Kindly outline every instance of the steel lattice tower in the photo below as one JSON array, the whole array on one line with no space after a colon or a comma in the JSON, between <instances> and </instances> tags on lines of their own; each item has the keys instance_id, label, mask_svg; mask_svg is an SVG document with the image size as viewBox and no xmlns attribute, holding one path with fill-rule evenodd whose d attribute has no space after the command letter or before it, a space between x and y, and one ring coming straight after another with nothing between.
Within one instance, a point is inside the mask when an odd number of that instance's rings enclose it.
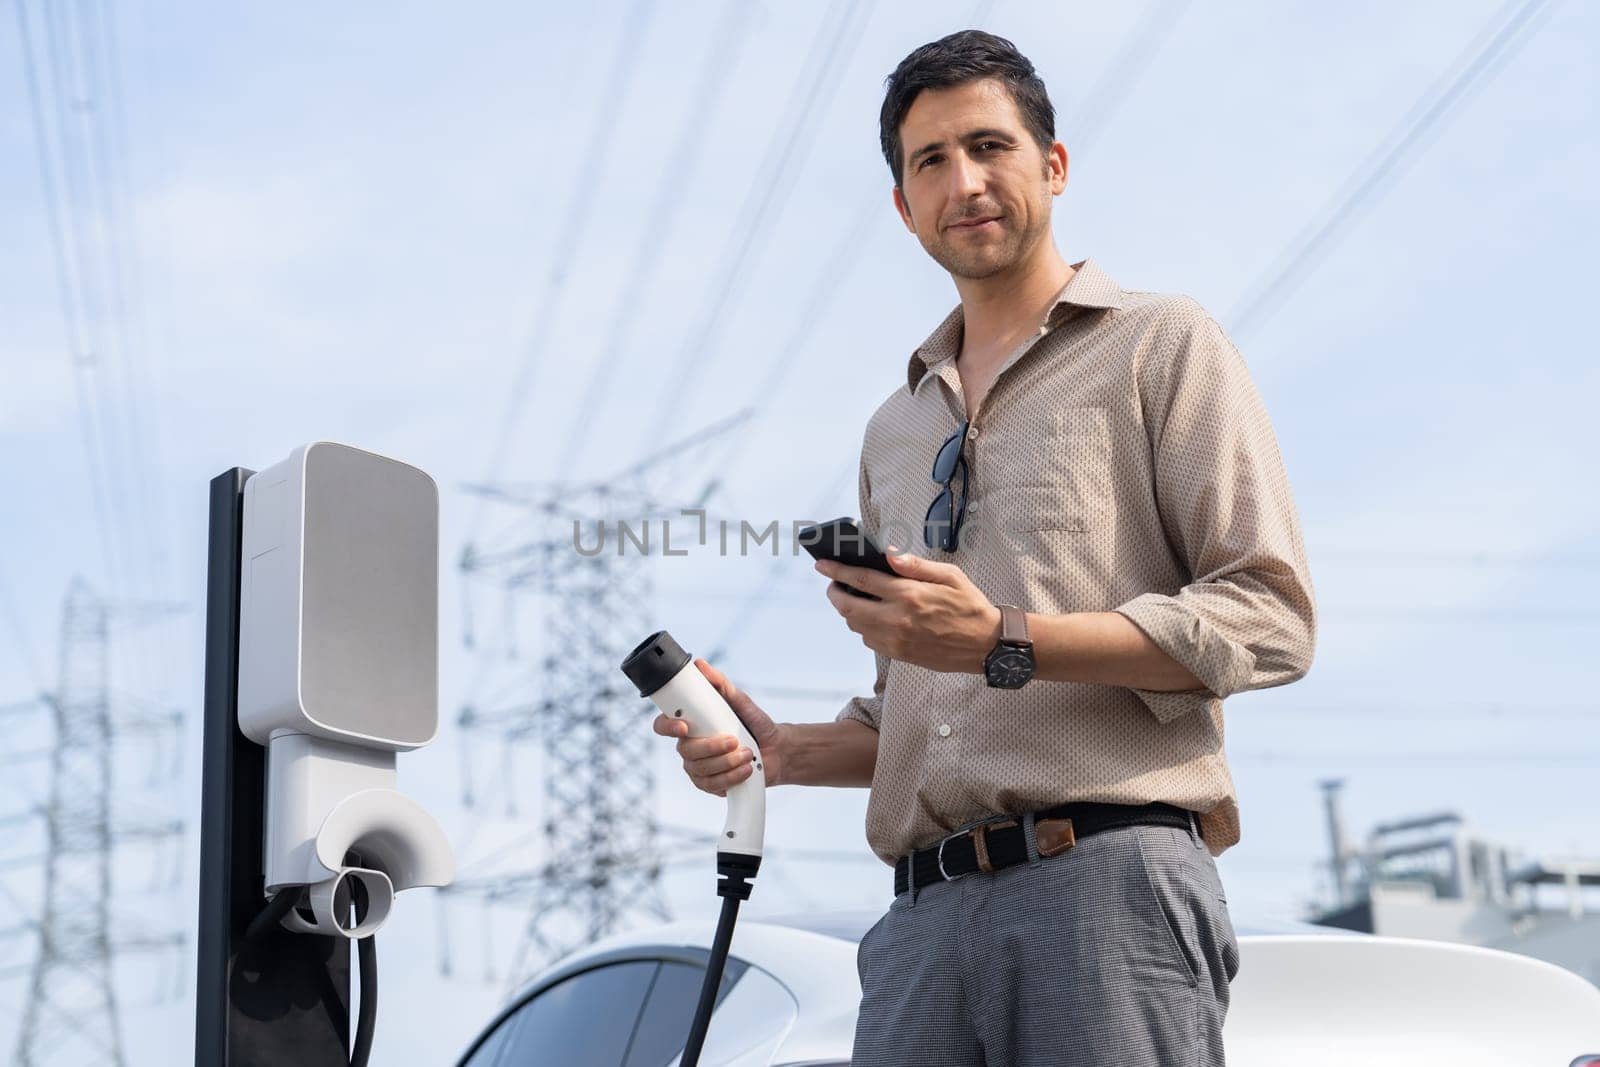
<instances>
[{"instance_id":1,"label":"steel lattice tower","mask_svg":"<svg viewBox=\"0 0 1600 1067\"><path fill-rule=\"evenodd\" d=\"M113 808L117 739L125 733L175 729L182 719L175 714L136 716L118 715L112 700L111 635L115 611L80 579L73 580L65 599L61 635L59 685L45 700L54 735L50 751L47 799L37 810L47 850L42 858L43 888L36 922L37 948L13 1061L24 1067L41 1067L52 1063L124 1065L113 964L115 956L126 951L181 946L182 935L146 936L130 932L114 936L115 861L118 842L132 836L150 841L181 837L182 822L167 820L140 824L118 817Z\"/></svg>"},{"instance_id":2,"label":"steel lattice tower","mask_svg":"<svg viewBox=\"0 0 1600 1067\"><path fill-rule=\"evenodd\" d=\"M20 1030L16 1059L20 1065L44 1064L58 1050L76 1049L119 1067L124 1063L113 978L109 914L112 891L111 803L112 757L109 687L108 609L79 579L74 581L67 595L61 633L60 686L50 702L56 738L51 759L49 799L43 813L49 851L45 863L44 898L39 919L39 947Z\"/></svg>"},{"instance_id":3,"label":"steel lattice tower","mask_svg":"<svg viewBox=\"0 0 1600 1067\"><path fill-rule=\"evenodd\" d=\"M530 958L552 958L618 929L625 909L640 909L665 919L667 913L656 884L659 867L650 738L640 727L637 696L611 680L645 623L642 606L650 601L648 570L639 557L620 557L611 550L586 558L573 552L571 521L564 508L543 515L538 539L529 543L527 560L507 561L506 596L536 593L541 601L543 629L540 653L523 677L537 695L533 702L476 718L477 712L463 713L463 729L491 731L503 745L540 741L543 803L543 859L532 882L523 886L531 915L512 975L519 976ZM572 510L613 526L626 510L613 495L592 488L564 501Z\"/></svg>"},{"instance_id":4,"label":"steel lattice tower","mask_svg":"<svg viewBox=\"0 0 1600 1067\"><path fill-rule=\"evenodd\" d=\"M670 482L669 468L748 416L744 413L663 451L660 458L601 482L578 486L548 486L526 491L490 487L479 491L517 509L519 520L501 547L468 544L460 564L465 581L491 584L502 599L504 644L481 649L484 669L476 698L461 711L467 804L482 801L472 768L472 749L486 742L497 746L504 763L498 790L509 814L516 814L512 753L537 739L542 773L541 858L535 868L462 879L446 892L527 906L530 916L508 980L514 984L536 965L617 930L633 915L671 918L660 889L662 828L655 814L654 738L644 724L638 696L619 671L621 662L648 630L652 558L661 552L660 531L642 522L665 508L650 482ZM518 620L532 601L541 632L530 640L517 632ZM479 644L469 612L467 645ZM591 553L599 529L606 531L602 550Z\"/></svg>"}]
</instances>

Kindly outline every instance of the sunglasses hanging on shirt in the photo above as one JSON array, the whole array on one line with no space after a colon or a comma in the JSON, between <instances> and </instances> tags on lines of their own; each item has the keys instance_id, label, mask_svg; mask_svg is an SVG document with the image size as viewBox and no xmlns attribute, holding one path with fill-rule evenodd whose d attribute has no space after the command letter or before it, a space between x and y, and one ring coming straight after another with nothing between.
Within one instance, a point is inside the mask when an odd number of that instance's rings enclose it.
<instances>
[{"instance_id":1,"label":"sunglasses hanging on shirt","mask_svg":"<svg viewBox=\"0 0 1600 1067\"><path fill-rule=\"evenodd\" d=\"M960 527L966 510L968 483L968 467L963 454L963 446L970 423L964 419L959 426L942 444L935 458L932 471L932 480L943 486L925 514L924 541L926 546L952 553L957 548ZM961 484L960 493L958 498L952 487L954 480L959 475Z\"/></svg>"}]
</instances>

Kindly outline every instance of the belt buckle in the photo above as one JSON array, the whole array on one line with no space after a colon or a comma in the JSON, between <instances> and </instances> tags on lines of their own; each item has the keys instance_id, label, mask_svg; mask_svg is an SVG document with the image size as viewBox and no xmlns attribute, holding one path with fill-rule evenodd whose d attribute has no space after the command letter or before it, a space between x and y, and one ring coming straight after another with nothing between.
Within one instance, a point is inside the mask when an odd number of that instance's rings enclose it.
<instances>
[{"instance_id":1,"label":"belt buckle","mask_svg":"<svg viewBox=\"0 0 1600 1067\"><path fill-rule=\"evenodd\" d=\"M959 830L947 836L940 841L937 848L936 857L939 873L948 881L954 881L973 872L964 872L960 874L952 875L947 872L943 863L943 851L946 844L955 838L969 834L971 830Z\"/></svg>"}]
</instances>

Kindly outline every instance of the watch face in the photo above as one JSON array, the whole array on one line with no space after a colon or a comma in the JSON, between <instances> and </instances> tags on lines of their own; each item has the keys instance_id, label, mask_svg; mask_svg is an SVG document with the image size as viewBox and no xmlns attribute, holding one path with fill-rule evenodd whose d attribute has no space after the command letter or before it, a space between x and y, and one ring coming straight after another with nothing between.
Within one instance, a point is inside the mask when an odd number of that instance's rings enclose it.
<instances>
[{"instance_id":1,"label":"watch face","mask_svg":"<svg viewBox=\"0 0 1600 1067\"><path fill-rule=\"evenodd\" d=\"M1026 652L1012 650L1002 652L990 659L986 667L987 678L991 685L1004 688L1019 688L1033 676L1035 665L1033 657Z\"/></svg>"}]
</instances>

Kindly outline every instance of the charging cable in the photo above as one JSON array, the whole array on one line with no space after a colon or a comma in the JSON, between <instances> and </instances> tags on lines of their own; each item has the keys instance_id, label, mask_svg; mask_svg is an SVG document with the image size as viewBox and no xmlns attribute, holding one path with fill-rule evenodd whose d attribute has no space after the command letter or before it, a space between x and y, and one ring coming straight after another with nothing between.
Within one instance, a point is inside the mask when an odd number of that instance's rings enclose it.
<instances>
[{"instance_id":1,"label":"charging cable","mask_svg":"<svg viewBox=\"0 0 1600 1067\"><path fill-rule=\"evenodd\" d=\"M374 934L356 939L360 1001L355 1038L350 1057L350 1067L367 1067L374 1035L377 1000L377 967ZM295 906L304 892L304 886L291 886L278 891L248 925L244 938L245 945L255 943L282 921Z\"/></svg>"}]
</instances>

